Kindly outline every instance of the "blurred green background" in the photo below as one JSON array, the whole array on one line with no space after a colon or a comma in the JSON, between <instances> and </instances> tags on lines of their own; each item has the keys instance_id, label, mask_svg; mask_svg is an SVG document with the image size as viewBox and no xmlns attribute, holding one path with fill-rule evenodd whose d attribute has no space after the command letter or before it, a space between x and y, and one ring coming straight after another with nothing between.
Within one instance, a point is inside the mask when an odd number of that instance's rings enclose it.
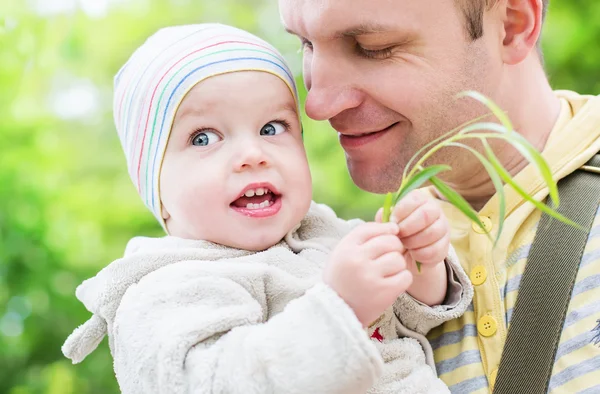
<instances>
[{"instance_id":1,"label":"blurred green background","mask_svg":"<svg viewBox=\"0 0 600 394\"><path fill-rule=\"evenodd\" d=\"M137 45L161 26L209 21L233 24L256 33L280 48L296 72L302 95L299 42L282 31L275 0L119 0L3 0L0 9L0 393L22 394L29 393L118 393L106 340L83 364L74 366L61 355L60 346L71 331L90 316L73 295L79 283L122 254L126 242L134 235L161 235L161 229L141 203L127 175L124 160L111 117L112 77ZM596 0L552 0L543 41L548 74L555 88L576 90L582 93L600 93L600 2ZM337 138L327 124L305 120L305 138L315 182L315 199L329 204L343 217L371 218L383 199L357 190L349 179Z\"/></svg>"}]
</instances>

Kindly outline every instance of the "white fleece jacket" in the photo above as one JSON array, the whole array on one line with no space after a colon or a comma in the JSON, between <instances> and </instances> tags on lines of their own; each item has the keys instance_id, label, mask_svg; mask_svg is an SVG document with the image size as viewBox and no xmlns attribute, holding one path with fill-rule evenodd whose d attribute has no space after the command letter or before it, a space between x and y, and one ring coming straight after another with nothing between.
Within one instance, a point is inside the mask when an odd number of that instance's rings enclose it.
<instances>
[{"instance_id":1,"label":"white fleece jacket","mask_svg":"<svg viewBox=\"0 0 600 394\"><path fill-rule=\"evenodd\" d=\"M430 328L464 313L472 297L472 287L453 254L447 260L449 271L449 295L445 306L428 308L405 294L368 330L364 330L351 309L333 290L321 282L321 273L331 248L357 223L340 220L327 206L313 204L307 217L280 243L263 252L250 252L205 242L168 237L156 239L139 237L130 240L124 257L114 262L80 285L75 293L94 316L73 332L63 346L63 353L75 363L81 362L108 335L117 380L123 393L240 393L340 394L385 393L449 393L434 371L431 348L423 336Z\"/></svg>"}]
</instances>

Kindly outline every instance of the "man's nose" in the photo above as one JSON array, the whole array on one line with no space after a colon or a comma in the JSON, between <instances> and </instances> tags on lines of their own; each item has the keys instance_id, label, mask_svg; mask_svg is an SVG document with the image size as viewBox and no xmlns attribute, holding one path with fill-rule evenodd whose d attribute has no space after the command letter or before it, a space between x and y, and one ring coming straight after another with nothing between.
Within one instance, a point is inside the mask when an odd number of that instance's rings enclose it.
<instances>
[{"instance_id":1,"label":"man's nose","mask_svg":"<svg viewBox=\"0 0 600 394\"><path fill-rule=\"evenodd\" d=\"M353 85L353 74L351 69L335 58L320 53L316 51L312 55L311 60L305 64L304 73L310 73L306 76L310 82L309 90L305 105L305 109L308 116L315 120L329 120L345 110L358 107L361 104L363 95L359 89Z\"/></svg>"}]
</instances>

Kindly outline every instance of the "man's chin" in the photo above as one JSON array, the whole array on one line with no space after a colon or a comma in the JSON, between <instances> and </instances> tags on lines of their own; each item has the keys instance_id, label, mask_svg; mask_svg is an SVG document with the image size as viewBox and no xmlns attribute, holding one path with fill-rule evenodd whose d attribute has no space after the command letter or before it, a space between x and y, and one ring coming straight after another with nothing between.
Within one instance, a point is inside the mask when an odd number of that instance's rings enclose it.
<instances>
[{"instance_id":1,"label":"man's chin","mask_svg":"<svg viewBox=\"0 0 600 394\"><path fill-rule=\"evenodd\" d=\"M356 163L347 157L347 165L351 178L356 185L356 186L365 191L377 194L384 194L390 191L396 191L400 185L400 179L397 183L393 181L394 177L387 168L383 168L383 166L376 166L370 163L360 162L362 163ZM400 172L402 169L398 169Z\"/></svg>"}]
</instances>

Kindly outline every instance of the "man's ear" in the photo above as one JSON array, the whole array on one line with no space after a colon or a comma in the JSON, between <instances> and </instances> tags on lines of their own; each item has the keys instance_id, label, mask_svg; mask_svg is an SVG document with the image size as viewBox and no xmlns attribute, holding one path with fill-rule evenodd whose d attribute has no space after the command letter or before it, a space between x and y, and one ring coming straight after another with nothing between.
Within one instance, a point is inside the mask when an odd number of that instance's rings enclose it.
<instances>
[{"instance_id":1,"label":"man's ear","mask_svg":"<svg viewBox=\"0 0 600 394\"><path fill-rule=\"evenodd\" d=\"M502 4L504 17L503 24L503 31L504 35L502 45L502 56L504 63L512 65L518 64L524 60L536 46L541 33L543 17L543 4L542 0L507 0Z\"/></svg>"}]
</instances>

